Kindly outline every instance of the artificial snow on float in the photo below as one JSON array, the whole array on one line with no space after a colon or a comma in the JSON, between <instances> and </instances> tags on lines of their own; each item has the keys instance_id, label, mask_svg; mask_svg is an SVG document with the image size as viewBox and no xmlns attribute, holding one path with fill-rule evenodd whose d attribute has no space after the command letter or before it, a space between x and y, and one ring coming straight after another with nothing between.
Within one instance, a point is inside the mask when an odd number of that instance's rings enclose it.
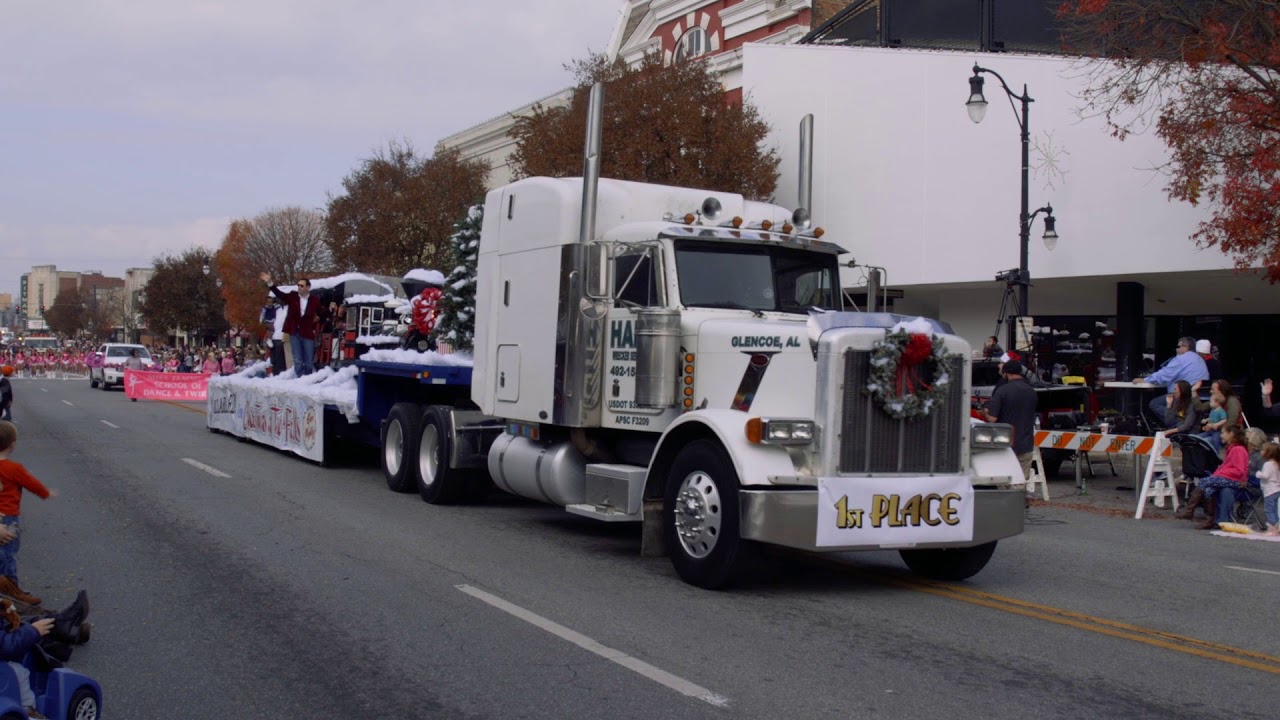
<instances>
[{"instance_id":1,"label":"artificial snow on float","mask_svg":"<svg viewBox=\"0 0 1280 720\"><path fill-rule=\"evenodd\" d=\"M278 376L265 376L266 371L270 366L270 362L260 361L233 375L220 377L210 377L209 382L214 385L224 385L264 394L268 393L300 396L308 398L322 405L334 406L350 423L358 422L357 399L357 380L358 370L353 364L336 371L327 367L300 378L290 369Z\"/></svg>"},{"instance_id":2,"label":"artificial snow on float","mask_svg":"<svg viewBox=\"0 0 1280 720\"><path fill-rule=\"evenodd\" d=\"M400 348L394 349L377 349L371 350L360 356L361 360L415 365L436 366L451 366L472 367L474 363L472 355L462 352L443 354L433 351L422 352Z\"/></svg>"}]
</instances>

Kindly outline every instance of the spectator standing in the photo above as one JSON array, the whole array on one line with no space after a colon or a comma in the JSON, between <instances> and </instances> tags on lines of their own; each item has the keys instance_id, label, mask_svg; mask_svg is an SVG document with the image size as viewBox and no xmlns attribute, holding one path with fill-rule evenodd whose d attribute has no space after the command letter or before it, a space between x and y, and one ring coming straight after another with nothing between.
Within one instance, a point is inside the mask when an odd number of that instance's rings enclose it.
<instances>
[{"instance_id":1,"label":"spectator standing","mask_svg":"<svg viewBox=\"0 0 1280 720\"><path fill-rule=\"evenodd\" d=\"M1183 337L1177 342L1176 355L1158 370L1145 378L1136 379L1135 382L1146 382L1153 385L1166 385L1166 395L1172 395L1177 381L1184 380L1193 386L1208 381L1208 372L1204 360L1194 350L1196 340L1189 337ZM1163 420L1168 403L1165 398L1156 397L1148 404L1153 417Z\"/></svg>"},{"instance_id":2,"label":"spectator standing","mask_svg":"<svg viewBox=\"0 0 1280 720\"><path fill-rule=\"evenodd\" d=\"M0 419L7 421L12 421L11 408L14 398L12 385L9 379L15 369L11 366L6 364L0 370Z\"/></svg>"},{"instance_id":3,"label":"spectator standing","mask_svg":"<svg viewBox=\"0 0 1280 720\"><path fill-rule=\"evenodd\" d=\"M1004 355L1004 351L999 344L996 336L989 336L986 341L983 348L983 357L986 359L999 358Z\"/></svg>"},{"instance_id":4,"label":"spectator standing","mask_svg":"<svg viewBox=\"0 0 1280 720\"><path fill-rule=\"evenodd\" d=\"M1215 381L1221 379L1223 376L1220 363L1213 353L1213 347L1211 343L1208 339L1201 339L1196 342L1195 352L1205 361L1209 381Z\"/></svg>"},{"instance_id":5,"label":"spectator standing","mask_svg":"<svg viewBox=\"0 0 1280 720\"><path fill-rule=\"evenodd\" d=\"M1264 463L1262 469L1256 473L1264 498L1264 506L1268 525L1265 535L1274 536L1280 535L1280 484L1280 444L1269 442L1264 445L1261 452Z\"/></svg>"},{"instance_id":6,"label":"spectator standing","mask_svg":"<svg viewBox=\"0 0 1280 720\"><path fill-rule=\"evenodd\" d=\"M1024 379L1025 370L1017 359L1004 362L1002 373L1007 382L996 389L987 405L986 416L988 421L1008 424L1013 427L1013 449L1018 458L1025 478L1029 479L1030 467L1034 457L1034 438L1037 401L1036 391Z\"/></svg>"},{"instance_id":7,"label":"spectator standing","mask_svg":"<svg viewBox=\"0 0 1280 720\"><path fill-rule=\"evenodd\" d=\"M227 350L224 354L221 361L221 375L226 376L233 374L236 368L236 362L233 350Z\"/></svg>"},{"instance_id":8,"label":"spectator standing","mask_svg":"<svg viewBox=\"0 0 1280 720\"><path fill-rule=\"evenodd\" d=\"M287 310L284 332L290 335L290 342L293 354L295 372L300 377L314 372L315 346L320 321L327 317L328 311L319 297L310 294L310 281L304 278L297 280L297 291L286 293L280 290L271 280L270 275L264 272L259 276L267 285L272 294L282 302Z\"/></svg>"},{"instance_id":9,"label":"spectator standing","mask_svg":"<svg viewBox=\"0 0 1280 720\"><path fill-rule=\"evenodd\" d=\"M220 365L213 352L209 352L206 356L204 361L200 369L200 372L208 374L214 374L220 372Z\"/></svg>"},{"instance_id":10,"label":"spectator standing","mask_svg":"<svg viewBox=\"0 0 1280 720\"><path fill-rule=\"evenodd\" d=\"M25 489L43 499L56 497L57 493L49 489L29 473L24 466L9 458L15 449L18 435L16 426L7 421L0 421L0 514L0 521L14 537L0 547L0 592L27 604L38 605L43 601L21 589L18 581L16 556L20 548L21 533L20 520L22 494Z\"/></svg>"}]
</instances>

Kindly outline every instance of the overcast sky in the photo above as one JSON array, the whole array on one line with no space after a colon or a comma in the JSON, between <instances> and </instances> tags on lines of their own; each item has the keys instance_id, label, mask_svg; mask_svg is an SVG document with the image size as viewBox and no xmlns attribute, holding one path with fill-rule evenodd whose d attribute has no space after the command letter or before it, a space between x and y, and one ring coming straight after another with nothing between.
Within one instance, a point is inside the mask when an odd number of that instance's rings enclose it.
<instances>
[{"instance_id":1,"label":"overcast sky","mask_svg":"<svg viewBox=\"0 0 1280 720\"><path fill-rule=\"evenodd\" d=\"M147 266L155 255L199 244L216 248L229 220L280 206L322 207L354 165L391 139L407 139L428 155L439 139L565 87L571 79L563 64L606 47L622 0L466 0L448 3L437 0L66 0L6 0L0 20L0 292L17 292L20 274L37 263L120 275L126 267Z\"/></svg>"}]
</instances>

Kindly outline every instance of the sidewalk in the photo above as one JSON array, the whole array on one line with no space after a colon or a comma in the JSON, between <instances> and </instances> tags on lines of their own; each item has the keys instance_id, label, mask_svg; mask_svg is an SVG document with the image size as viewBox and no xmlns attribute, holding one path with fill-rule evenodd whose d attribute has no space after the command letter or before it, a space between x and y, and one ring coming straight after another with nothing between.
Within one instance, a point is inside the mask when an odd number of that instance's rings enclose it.
<instances>
[{"instance_id":1,"label":"sidewalk","mask_svg":"<svg viewBox=\"0 0 1280 720\"><path fill-rule=\"evenodd\" d=\"M1050 500L1046 503L1039 492L1028 496L1033 507L1044 506L1076 510L1111 516L1133 518L1137 507L1137 491L1135 483L1140 487L1141 475L1135 480L1134 459L1139 456L1127 455L1114 455L1115 475L1112 474L1111 467L1099 458L1095 457L1094 474L1091 478L1086 467L1082 467L1082 472L1085 494L1080 494L1076 484L1074 463L1063 463L1058 474L1051 476L1048 484ZM1173 519L1173 509L1170 502L1166 499L1164 508L1156 507L1153 500L1148 500L1143 519L1162 520Z\"/></svg>"}]
</instances>

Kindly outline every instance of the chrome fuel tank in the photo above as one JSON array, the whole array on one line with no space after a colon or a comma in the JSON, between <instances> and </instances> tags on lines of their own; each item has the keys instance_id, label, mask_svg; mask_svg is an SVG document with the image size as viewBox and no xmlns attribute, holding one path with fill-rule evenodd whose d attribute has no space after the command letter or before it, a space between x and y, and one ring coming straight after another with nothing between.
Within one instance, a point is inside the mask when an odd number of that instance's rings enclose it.
<instances>
[{"instance_id":1,"label":"chrome fuel tank","mask_svg":"<svg viewBox=\"0 0 1280 720\"><path fill-rule=\"evenodd\" d=\"M499 488L518 496L562 506L583 503L585 499L585 457L568 442L546 444L510 434L503 434L491 446L488 457L488 467L491 478Z\"/></svg>"}]
</instances>

